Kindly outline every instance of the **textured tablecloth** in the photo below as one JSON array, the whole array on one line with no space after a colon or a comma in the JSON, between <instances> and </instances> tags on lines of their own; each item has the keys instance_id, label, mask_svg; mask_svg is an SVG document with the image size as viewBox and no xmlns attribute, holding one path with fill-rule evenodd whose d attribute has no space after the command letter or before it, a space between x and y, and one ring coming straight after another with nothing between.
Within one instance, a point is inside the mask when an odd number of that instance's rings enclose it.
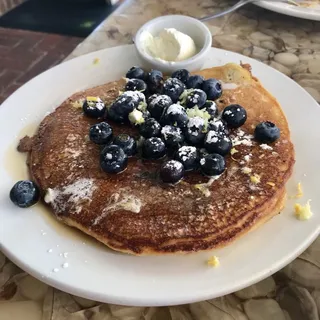
<instances>
[{"instance_id":1,"label":"textured tablecloth","mask_svg":"<svg viewBox=\"0 0 320 320\"><path fill-rule=\"evenodd\" d=\"M157 308L129 307L103 304L69 295L46 285L26 274L0 253L0 320L76 320L80 319L101 320L117 319L134 320L187 320L192 319L207 320L319 320L320 308L320 238L318 238L302 255L276 274L250 287L224 297L183 306ZM213 46L241 53L264 62L291 77L308 91L320 103L320 23L289 17L264 10L252 5L241 10L207 23L213 37ZM163 0L159 1L147 0L132 0L124 3L108 18L84 41L77 47L67 59L73 58L89 52L132 42L132 37L142 24L155 17L168 14L181 14L199 17L215 12L232 5L235 1L219 0Z\"/></svg>"}]
</instances>

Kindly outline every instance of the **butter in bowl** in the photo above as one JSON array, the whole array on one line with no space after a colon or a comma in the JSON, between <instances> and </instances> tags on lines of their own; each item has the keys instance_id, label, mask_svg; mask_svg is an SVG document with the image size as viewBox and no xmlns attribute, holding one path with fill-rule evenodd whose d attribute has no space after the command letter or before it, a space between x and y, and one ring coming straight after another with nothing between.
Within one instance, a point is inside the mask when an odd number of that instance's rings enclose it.
<instances>
[{"instance_id":1,"label":"butter in bowl","mask_svg":"<svg viewBox=\"0 0 320 320\"><path fill-rule=\"evenodd\" d=\"M186 69L190 71L200 70L204 63L212 43L212 37L210 31L203 23L196 19L191 17L179 15L169 15L156 18L148 22L139 29L135 37L135 45L138 56L143 66L147 68L157 69L165 73L171 73L176 70L181 69Z\"/></svg>"}]
</instances>

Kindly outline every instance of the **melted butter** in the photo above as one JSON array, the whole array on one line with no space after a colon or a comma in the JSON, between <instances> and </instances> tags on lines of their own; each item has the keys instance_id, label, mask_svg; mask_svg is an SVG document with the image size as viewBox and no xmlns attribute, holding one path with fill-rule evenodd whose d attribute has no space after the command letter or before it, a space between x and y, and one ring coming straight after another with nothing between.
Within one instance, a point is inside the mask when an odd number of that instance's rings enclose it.
<instances>
[{"instance_id":1,"label":"melted butter","mask_svg":"<svg viewBox=\"0 0 320 320\"><path fill-rule=\"evenodd\" d=\"M295 198L297 198L297 199L302 197L303 196L303 192L301 182L299 182L297 186L297 195L296 193Z\"/></svg>"},{"instance_id":2,"label":"melted butter","mask_svg":"<svg viewBox=\"0 0 320 320\"><path fill-rule=\"evenodd\" d=\"M108 214L115 211L122 210L130 211L135 213L139 213L142 205L142 203L140 199L133 195L124 193L122 194L118 193L114 193L114 194L110 196L109 204L103 210L101 215L96 218L93 223L93 226L97 224Z\"/></svg>"},{"instance_id":3,"label":"melted butter","mask_svg":"<svg viewBox=\"0 0 320 320\"><path fill-rule=\"evenodd\" d=\"M215 176L211 177L207 183L197 184L194 185L194 187L203 193L205 197L209 197L211 194L209 188L213 183L215 181L219 179L221 175L222 174Z\"/></svg>"},{"instance_id":4,"label":"melted butter","mask_svg":"<svg viewBox=\"0 0 320 320\"><path fill-rule=\"evenodd\" d=\"M222 89L225 90L233 90L238 88L238 85L234 83L226 83L222 81L220 81L222 86Z\"/></svg>"}]
</instances>

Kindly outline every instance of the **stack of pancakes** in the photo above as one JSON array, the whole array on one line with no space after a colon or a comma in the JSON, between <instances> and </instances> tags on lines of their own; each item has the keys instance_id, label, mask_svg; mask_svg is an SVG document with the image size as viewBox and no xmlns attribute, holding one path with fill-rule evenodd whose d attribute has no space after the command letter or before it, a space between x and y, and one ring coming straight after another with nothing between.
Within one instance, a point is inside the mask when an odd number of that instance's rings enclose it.
<instances>
[{"instance_id":1,"label":"stack of pancakes","mask_svg":"<svg viewBox=\"0 0 320 320\"><path fill-rule=\"evenodd\" d=\"M246 123L240 129L233 132L234 148L231 155L226 157L227 169L219 178L214 181L198 172L189 172L183 181L173 186L164 184L159 181L157 173L162 161L152 161L134 157L130 158L127 170L117 175L109 174L102 171L99 164L100 147L89 141L88 136L89 127L98 121L86 117L79 106L87 96L100 96L108 105L117 97L124 84L122 80L110 83L74 94L42 121L36 135L31 139L23 139L20 145L20 150L29 152L28 163L31 176L41 189L55 216L67 225L75 227L90 235L115 250L139 255L184 252L191 252L210 249L230 243L253 228L260 225L282 210L285 203L285 185L292 172L294 161L294 151L286 118L278 102L251 74L249 66L228 65L202 70L196 73L206 78L216 78L222 81L225 88L222 96L217 102L220 110L232 103L240 104L246 109L248 116ZM270 146L261 145L252 138L255 126L261 121L271 121L281 129L281 138ZM138 137L137 129L126 125L111 123L115 134L126 133Z\"/></svg>"}]
</instances>

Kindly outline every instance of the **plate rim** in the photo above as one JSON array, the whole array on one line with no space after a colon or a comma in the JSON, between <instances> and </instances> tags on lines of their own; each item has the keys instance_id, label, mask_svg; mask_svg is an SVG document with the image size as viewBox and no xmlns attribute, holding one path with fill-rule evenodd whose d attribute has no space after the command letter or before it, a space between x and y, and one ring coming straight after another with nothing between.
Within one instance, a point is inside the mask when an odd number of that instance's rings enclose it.
<instances>
[{"instance_id":1,"label":"plate rim","mask_svg":"<svg viewBox=\"0 0 320 320\"><path fill-rule=\"evenodd\" d=\"M253 4L265 9L278 13L293 17L315 21L320 21L320 7L319 5L319 10L311 10L307 11L308 8L301 8L293 7L296 9L291 9L290 7L280 6L286 3L280 3L264 1L255 1L257 2L253 2Z\"/></svg>"},{"instance_id":2,"label":"plate rim","mask_svg":"<svg viewBox=\"0 0 320 320\"><path fill-rule=\"evenodd\" d=\"M40 274L33 269L31 269L8 250L0 244L0 248L9 259L33 276L43 282L49 285L69 293L97 301L127 305L144 306L151 306L174 305L205 300L220 296L239 290L263 279L276 272L284 266L289 263L302 253L317 237L320 231L320 228L317 229L308 238L299 248L298 250L291 252L281 259L269 266L269 271L263 270L249 279L242 279L231 289L222 289L217 293L213 294L209 292L203 292L201 296L196 297L192 295L186 298L185 295L183 298L177 297L172 301L169 301L164 298L157 304L152 298L143 301L136 297L122 298L118 296L108 295L105 294L103 297L98 297L96 293L88 292L71 287L62 282L61 279L49 278L42 278ZM293 80L280 72L258 61L240 54L217 48L211 48L210 50L217 51L224 55L232 54L238 58L240 62L243 59L250 63L261 65L266 68L270 68L273 72L277 74L287 81L291 82L302 90L317 104L317 102L301 87ZM124 45L111 48L104 49L84 55L62 63L55 67L44 72L36 77L40 77L42 74L52 72L53 69L58 68L63 68L66 63L77 63L73 61L84 59L88 59L97 55L109 50L117 50L134 46L132 45ZM0 115L4 109L7 102L11 98L9 97L2 105L0 109ZM23 85L23 87L28 85L33 79Z\"/></svg>"}]
</instances>

